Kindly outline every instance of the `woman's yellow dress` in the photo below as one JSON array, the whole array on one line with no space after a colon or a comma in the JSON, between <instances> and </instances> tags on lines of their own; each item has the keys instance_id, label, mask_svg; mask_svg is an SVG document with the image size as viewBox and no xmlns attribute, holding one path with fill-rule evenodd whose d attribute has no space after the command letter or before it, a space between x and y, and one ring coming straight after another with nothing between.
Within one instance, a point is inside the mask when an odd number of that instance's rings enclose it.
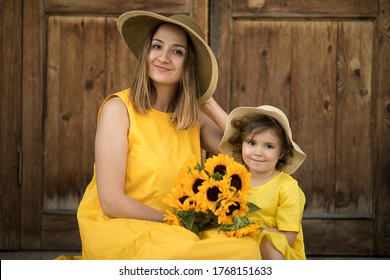
<instances>
[{"instance_id":1,"label":"woman's yellow dress","mask_svg":"<svg viewBox=\"0 0 390 280\"><path fill-rule=\"evenodd\" d=\"M274 232L270 232L266 230L261 231L257 238L259 245L263 237L268 237L273 244L284 256L288 260L293 259L302 260L306 259L303 233L301 221L304 210L304 206L306 201L304 193L300 188L296 180L288 174L281 172L276 177L263 185L259 186L253 188L248 200L259 206L262 209L249 215L250 219L256 222L261 227L276 228L281 231L292 231L297 232L297 236L295 242L290 246L285 235L281 233Z\"/></svg>"},{"instance_id":2,"label":"woman's yellow dress","mask_svg":"<svg viewBox=\"0 0 390 280\"><path fill-rule=\"evenodd\" d=\"M119 218L110 218L103 213L98 198L95 173L85 192L78 209L77 215L82 245L82 256L72 257L76 259L134 259L138 260L163 259L205 259L260 259L258 243L250 237L238 238L227 237L222 233L218 234L215 229L202 233L202 239L190 231L182 227L169 225L162 223L143 220ZM153 110L146 115L136 113L129 100L130 91L126 90L109 96L104 102L116 96L122 99L127 108L130 121L130 131L128 137L129 150L127 160L126 180L125 191L127 195L163 212L169 207L161 201L171 191L173 179L179 169L190 156L195 154L200 159L200 130L199 126L186 130L177 130L171 122L172 114ZM62 256L58 259L73 259L68 256Z\"/></svg>"}]
</instances>

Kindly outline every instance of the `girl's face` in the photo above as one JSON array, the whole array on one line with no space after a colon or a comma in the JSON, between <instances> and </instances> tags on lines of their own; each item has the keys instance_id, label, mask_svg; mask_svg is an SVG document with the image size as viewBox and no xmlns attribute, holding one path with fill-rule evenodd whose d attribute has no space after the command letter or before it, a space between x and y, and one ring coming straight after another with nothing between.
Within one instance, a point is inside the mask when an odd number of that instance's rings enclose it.
<instances>
[{"instance_id":1,"label":"girl's face","mask_svg":"<svg viewBox=\"0 0 390 280\"><path fill-rule=\"evenodd\" d=\"M186 56L187 46L187 36L185 31L181 27L171 24L162 24L157 30L152 39L148 59L148 76L154 81L155 85L161 85L165 86L176 85L178 84L182 75Z\"/></svg>"},{"instance_id":2,"label":"girl's face","mask_svg":"<svg viewBox=\"0 0 390 280\"><path fill-rule=\"evenodd\" d=\"M255 134L251 133L244 140L242 144L242 157L244 162L248 167L251 173L255 175L265 175L272 174L275 170L276 165L281 155L281 141L273 130L268 129L268 130Z\"/></svg>"}]
</instances>

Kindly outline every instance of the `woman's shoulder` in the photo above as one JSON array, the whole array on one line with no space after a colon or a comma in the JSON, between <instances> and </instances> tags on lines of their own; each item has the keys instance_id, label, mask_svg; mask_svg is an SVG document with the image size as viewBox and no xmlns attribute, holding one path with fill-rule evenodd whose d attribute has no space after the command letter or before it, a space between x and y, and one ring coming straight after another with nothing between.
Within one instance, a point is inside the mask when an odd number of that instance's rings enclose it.
<instances>
[{"instance_id":1,"label":"woman's shoulder","mask_svg":"<svg viewBox=\"0 0 390 280\"><path fill-rule=\"evenodd\" d=\"M129 99L128 94L129 96L131 90L127 89L122 91L108 95L105 99L101 105L98 115L100 120L102 114L105 113L125 113L127 116L129 109Z\"/></svg>"},{"instance_id":2,"label":"woman's shoulder","mask_svg":"<svg viewBox=\"0 0 390 280\"><path fill-rule=\"evenodd\" d=\"M130 94L130 90L129 88L115 93L113 93L107 96L104 101L103 104L106 103L111 100L114 99L118 100L119 99L123 101L123 103L128 104L130 99L129 98Z\"/></svg>"}]
</instances>

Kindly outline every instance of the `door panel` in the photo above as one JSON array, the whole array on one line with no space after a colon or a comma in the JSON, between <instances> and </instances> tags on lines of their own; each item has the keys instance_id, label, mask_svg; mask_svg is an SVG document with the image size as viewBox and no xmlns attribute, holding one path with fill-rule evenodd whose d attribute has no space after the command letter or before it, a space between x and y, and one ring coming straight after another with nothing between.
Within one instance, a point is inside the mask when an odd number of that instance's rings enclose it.
<instances>
[{"instance_id":1,"label":"door panel","mask_svg":"<svg viewBox=\"0 0 390 280\"><path fill-rule=\"evenodd\" d=\"M23 12L21 0L0 0L0 106L0 214L0 249L18 249L20 245L21 191L20 166L22 154L21 145L21 136L22 132L21 121L22 97L22 75L21 71L22 63L22 14Z\"/></svg>"},{"instance_id":2,"label":"door panel","mask_svg":"<svg viewBox=\"0 0 390 280\"><path fill-rule=\"evenodd\" d=\"M383 39L375 38L376 28L381 28L389 14L389 1L332 1L233 1L211 1L210 32L221 36L210 36L211 47L215 50L221 71L216 98L228 112L238 106L255 106L270 104L280 108L289 116L295 140L306 153L307 158L302 167L294 174L306 195L307 201L303 221L306 249L308 255L370 255L386 251L376 241L379 231L389 245L387 230L390 219L383 210L388 208L383 197L378 201L374 191L388 189L390 180L377 186L374 178L388 178L385 172L376 170L376 154L382 154L375 144L377 140L375 127L372 122L377 116L374 100L379 96L387 95L385 91L376 90L375 79L378 62L383 63L384 53L379 57L375 56L377 44ZM376 209L381 209L382 216L378 219ZM388 42L388 32L382 36ZM389 131L387 125L381 130ZM389 48L383 46L382 51Z\"/></svg>"}]
</instances>

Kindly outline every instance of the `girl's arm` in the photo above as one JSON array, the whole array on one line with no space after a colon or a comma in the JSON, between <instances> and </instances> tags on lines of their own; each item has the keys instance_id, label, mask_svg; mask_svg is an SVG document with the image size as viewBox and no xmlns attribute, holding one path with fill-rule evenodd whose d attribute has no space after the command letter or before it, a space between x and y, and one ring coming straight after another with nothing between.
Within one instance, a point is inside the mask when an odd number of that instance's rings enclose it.
<instances>
[{"instance_id":1,"label":"girl's arm","mask_svg":"<svg viewBox=\"0 0 390 280\"><path fill-rule=\"evenodd\" d=\"M280 233L285 234L288 242L290 246L295 242L296 238L298 233L297 232L289 231L281 231L275 228L267 228L263 227L265 228L261 228L270 232L276 232Z\"/></svg>"},{"instance_id":2,"label":"girl's arm","mask_svg":"<svg viewBox=\"0 0 390 280\"><path fill-rule=\"evenodd\" d=\"M125 194L125 179L127 164L128 144L128 140L127 136L130 128L130 123L126 107L119 98L113 98L105 104L100 115L100 119L97 128L95 143L96 169L97 190L102 210L106 216L121 218L130 218L157 221L163 221L163 213L160 212L130 197Z\"/></svg>"},{"instance_id":3,"label":"girl's arm","mask_svg":"<svg viewBox=\"0 0 390 280\"><path fill-rule=\"evenodd\" d=\"M222 138L224 132L227 119L228 115L218 104L212 96L210 99L200 105L201 113L200 111L201 134L201 140L202 148L215 155L219 153L218 146Z\"/></svg>"}]
</instances>

